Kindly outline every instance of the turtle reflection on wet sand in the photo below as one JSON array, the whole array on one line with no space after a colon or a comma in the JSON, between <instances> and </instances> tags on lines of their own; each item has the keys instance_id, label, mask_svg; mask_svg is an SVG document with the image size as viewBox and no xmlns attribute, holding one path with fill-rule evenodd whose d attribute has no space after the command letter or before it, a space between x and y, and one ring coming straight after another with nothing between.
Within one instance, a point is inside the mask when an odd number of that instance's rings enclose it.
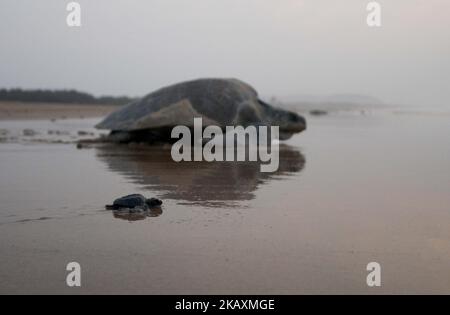
<instances>
[{"instance_id":1,"label":"turtle reflection on wet sand","mask_svg":"<svg viewBox=\"0 0 450 315\"><path fill-rule=\"evenodd\" d=\"M161 207L157 207L153 208L148 209L150 210L139 212L133 212L116 210L112 212L115 219L119 219L131 222L144 220L150 217L156 217L161 216L163 212Z\"/></svg>"},{"instance_id":2,"label":"turtle reflection on wet sand","mask_svg":"<svg viewBox=\"0 0 450 315\"><path fill-rule=\"evenodd\" d=\"M104 163L109 170L123 176L127 181L135 184L152 194L164 200L175 200L178 204L197 205L208 207L222 207L233 208L240 207L247 201L253 200L258 189L266 183L298 174L304 169L306 161L304 156L297 148L282 144L279 148L279 169L273 173L266 173L260 172L260 162L221 162L217 161L209 162L204 161L193 163L177 163L172 160L169 147L163 146L141 145L132 147L107 144L95 147L97 159Z\"/></svg>"}]
</instances>

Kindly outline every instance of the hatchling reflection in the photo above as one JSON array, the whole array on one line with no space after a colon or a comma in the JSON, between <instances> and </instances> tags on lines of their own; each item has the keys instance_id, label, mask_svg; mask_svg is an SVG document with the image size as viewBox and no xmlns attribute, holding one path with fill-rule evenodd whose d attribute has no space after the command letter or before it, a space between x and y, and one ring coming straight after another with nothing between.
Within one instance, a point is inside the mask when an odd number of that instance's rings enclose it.
<instances>
[{"instance_id":1,"label":"hatchling reflection","mask_svg":"<svg viewBox=\"0 0 450 315\"><path fill-rule=\"evenodd\" d=\"M144 220L150 217L156 217L161 216L163 212L161 207L156 207L152 208L148 209L150 210L134 212L129 211L113 210L113 217L117 219L120 219L125 220L131 222Z\"/></svg>"},{"instance_id":2,"label":"hatchling reflection","mask_svg":"<svg viewBox=\"0 0 450 315\"><path fill-rule=\"evenodd\" d=\"M241 201L248 201L255 198L255 192L259 186L272 180L279 180L291 175L302 171L305 165L305 159L301 152L294 148L286 145L279 145L279 167L277 171L272 173L264 173L260 171L260 162L174 162L170 153L170 147L164 147L117 145L109 145L96 148L98 159L106 164L110 171L120 174L132 183L137 184L150 191L150 193L163 200L176 200L179 204L194 205L206 207L239 207ZM133 219L141 216L133 214ZM128 221L130 216L125 216Z\"/></svg>"}]
</instances>

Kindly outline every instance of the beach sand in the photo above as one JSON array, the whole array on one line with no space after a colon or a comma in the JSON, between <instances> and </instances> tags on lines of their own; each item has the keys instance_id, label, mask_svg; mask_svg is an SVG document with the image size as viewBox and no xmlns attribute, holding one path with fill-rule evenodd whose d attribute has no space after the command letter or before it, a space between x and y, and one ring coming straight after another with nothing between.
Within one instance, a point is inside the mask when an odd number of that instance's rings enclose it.
<instances>
[{"instance_id":1,"label":"beach sand","mask_svg":"<svg viewBox=\"0 0 450 315\"><path fill-rule=\"evenodd\" d=\"M0 129L13 136L0 143L0 293L47 293L70 294L89 293L212 294L311 294L450 293L450 180L448 136L450 132L450 115L397 114L387 111L345 112L319 116L307 116L308 130L280 145L280 169L274 174L260 173L256 163L191 162L175 163L170 157L170 147L124 146L100 146L78 150L73 143L54 143L34 139L56 137L47 130L56 129L75 142L81 129L92 133L102 111L109 112L112 108L67 107L39 112L29 106L31 120L22 112L9 116L22 119L0 121ZM162 209L147 215L118 215L103 208L115 198L130 193L139 193L164 200ZM82 287L73 289L66 285L66 265L74 260L82 267ZM368 287L366 265L374 261L381 264L382 287ZM36 130L36 136L21 136L22 129ZM62 116L77 118L52 121L48 119ZM52 109L56 105L42 105Z\"/></svg>"},{"instance_id":2,"label":"beach sand","mask_svg":"<svg viewBox=\"0 0 450 315\"><path fill-rule=\"evenodd\" d=\"M117 109L119 106L111 105L73 104L47 103L36 103L10 102L0 101L0 120L24 120L55 119L79 118L100 117L104 116Z\"/></svg>"}]
</instances>

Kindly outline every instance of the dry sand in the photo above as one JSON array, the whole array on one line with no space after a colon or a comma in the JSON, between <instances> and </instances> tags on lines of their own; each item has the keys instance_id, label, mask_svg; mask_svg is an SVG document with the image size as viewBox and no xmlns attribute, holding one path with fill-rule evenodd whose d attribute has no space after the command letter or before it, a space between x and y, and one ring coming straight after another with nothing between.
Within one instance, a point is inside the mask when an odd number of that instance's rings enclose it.
<instances>
[{"instance_id":1,"label":"dry sand","mask_svg":"<svg viewBox=\"0 0 450 315\"><path fill-rule=\"evenodd\" d=\"M33 103L11 102L0 102L0 120L30 120L53 119L80 118L102 117L117 109L120 106L112 105L82 104L44 103Z\"/></svg>"}]
</instances>

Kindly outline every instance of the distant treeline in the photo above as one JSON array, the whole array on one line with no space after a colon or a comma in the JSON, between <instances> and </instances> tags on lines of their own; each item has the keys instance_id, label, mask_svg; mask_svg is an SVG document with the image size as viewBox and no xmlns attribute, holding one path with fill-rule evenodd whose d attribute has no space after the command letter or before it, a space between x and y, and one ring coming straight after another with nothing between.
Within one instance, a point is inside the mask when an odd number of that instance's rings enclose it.
<instances>
[{"instance_id":1,"label":"distant treeline","mask_svg":"<svg viewBox=\"0 0 450 315\"><path fill-rule=\"evenodd\" d=\"M12 89L0 89L0 101L9 101L32 102L59 103L93 104L118 105L126 104L136 99L123 96L116 97L110 96L106 96L96 97L90 94L74 90L34 90Z\"/></svg>"}]
</instances>

